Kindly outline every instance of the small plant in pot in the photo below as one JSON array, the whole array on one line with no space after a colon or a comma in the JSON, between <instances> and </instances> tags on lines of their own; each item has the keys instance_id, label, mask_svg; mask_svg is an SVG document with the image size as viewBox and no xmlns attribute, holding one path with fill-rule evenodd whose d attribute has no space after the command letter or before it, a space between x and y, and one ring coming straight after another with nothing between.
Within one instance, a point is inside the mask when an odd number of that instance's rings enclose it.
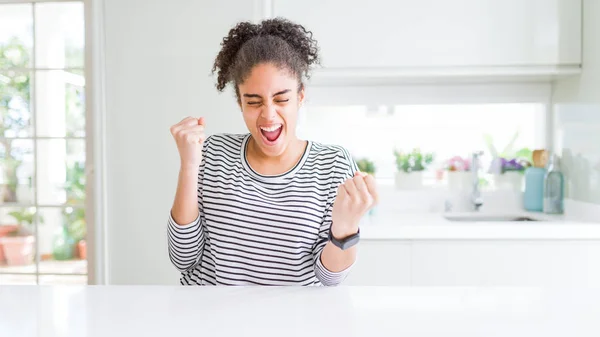
<instances>
[{"instance_id":1,"label":"small plant in pot","mask_svg":"<svg viewBox=\"0 0 600 337\"><path fill-rule=\"evenodd\" d=\"M355 161L360 171L371 175L375 175L376 171L375 163L367 158L361 158Z\"/></svg>"},{"instance_id":2,"label":"small plant in pot","mask_svg":"<svg viewBox=\"0 0 600 337\"><path fill-rule=\"evenodd\" d=\"M460 156L455 156L448 159L445 163L444 168L447 173L447 178L448 188L452 190L460 190L467 189L470 187L472 176L471 178L470 172L471 164L469 158L464 158Z\"/></svg>"},{"instance_id":3,"label":"small plant in pot","mask_svg":"<svg viewBox=\"0 0 600 337\"><path fill-rule=\"evenodd\" d=\"M397 170L395 181L396 188L401 189L417 189L422 187L422 173L427 167L433 163L434 159L434 153L422 153L420 149L416 148L409 152L404 152L396 150L394 152Z\"/></svg>"},{"instance_id":4,"label":"small plant in pot","mask_svg":"<svg viewBox=\"0 0 600 337\"><path fill-rule=\"evenodd\" d=\"M33 229L31 228L34 221L35 213L34 209L29 208L11 212L9 214L17 222L16 229L8 234L7 236L0 238L5 258L8 265L26 265L33 262L34 254L35 239ZM44 221L41 217L37 219L40 223Z\"/></svg>"}]
</instances>

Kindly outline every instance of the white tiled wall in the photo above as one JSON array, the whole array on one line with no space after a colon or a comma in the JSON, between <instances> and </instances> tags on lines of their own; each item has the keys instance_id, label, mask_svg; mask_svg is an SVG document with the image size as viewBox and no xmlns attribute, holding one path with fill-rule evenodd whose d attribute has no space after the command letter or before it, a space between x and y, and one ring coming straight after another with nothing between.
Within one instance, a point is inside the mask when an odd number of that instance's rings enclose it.
<instances>
[{"instance_id":1,"label":"white tiled wall","mask_svg":"<svg viewBox=\"0 0 600 337\"><path fill-rule=\"evenodd\" d=\"M568 198L577 201L600 204L600 1L594 0L583 0L583 63L581 76L556 83L553 91L554 113L554 147L557 153L563 157L563 168L567 177L566 192Z\"/></svg>"},{"instance_id":2,"label":"white tiled wall","mask_svg":"<svg viewBox=\"0 0 600 337\"><path fill-rule=\"evenodd\" d=\"M561 167L565 174L566 180L565 188L567 197L578 201L589 202L600 204L600 104L563 104L555 106L555 149L561 157Z\"/></svg>"}]
</instances>

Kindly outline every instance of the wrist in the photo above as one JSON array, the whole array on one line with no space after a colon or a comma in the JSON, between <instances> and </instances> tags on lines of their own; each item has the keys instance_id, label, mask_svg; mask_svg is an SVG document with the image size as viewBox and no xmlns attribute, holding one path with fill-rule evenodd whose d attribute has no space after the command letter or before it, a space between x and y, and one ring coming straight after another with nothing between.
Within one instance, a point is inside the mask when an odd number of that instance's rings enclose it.
<instances>
[{"instance_id":1,"label":"wrist","mask_svg":"<svg viewBox=\"0 0 600 337\"><path fill-rule=\"evenodd\" d=\"M184 162L181 162L180 167L180 171L184 173L189 172L197 173L199 168L200 164Z\"/></svg>"},{"instance_id":2,"label":"wrist","mask_svg":"<svg viewBox=\"0 0 600 337\"><path fill-rule=\"evenodd\" d=\"M356 234L359 230L358 224L354 225L346 225L340 226L334 225L332 224L331 230L331 234L335 239L342 240L346 238Z\"/></svg>"}]
</instances>

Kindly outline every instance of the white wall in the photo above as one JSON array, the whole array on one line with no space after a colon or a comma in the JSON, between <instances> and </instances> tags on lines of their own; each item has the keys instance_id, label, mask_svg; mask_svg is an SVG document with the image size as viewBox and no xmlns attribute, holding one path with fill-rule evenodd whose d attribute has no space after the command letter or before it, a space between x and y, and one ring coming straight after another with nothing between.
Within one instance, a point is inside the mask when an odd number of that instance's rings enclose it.
<instances>
[{"instance_id":1,"label":"white wall","mask_svg":"<svg viewBox=\"0 0 600 337\"><path fill-rule=\"evenodd\" d=\"M567 197L577 201L600 204L600 1L594 0L583 0L583 70L580 77L562 81L556 83L553 92L555 127L555 150L562 155L562 167L567 177Z\"/></svg>"},{"instance_id":2,"label":"white wall","mask_svg":"<svg viewBox=\"0 0 600 337\"><path fill-rule=\"evenodd\" d=\"M219 95L214 87L214 79L209 75L222 38L236 21L253 19L255 5L251 1L217 0L205 1L187 1L105 0L105 40L107 167L107 244L108 284L178 284L178 272L172 267L168 258L165 232L167 218L174 194L179 162L176 148L169 132L169 127L187 115L206 117L208 133L225 132L243 132L244 125L231 92Z\"/></svg>"}]
</instances>

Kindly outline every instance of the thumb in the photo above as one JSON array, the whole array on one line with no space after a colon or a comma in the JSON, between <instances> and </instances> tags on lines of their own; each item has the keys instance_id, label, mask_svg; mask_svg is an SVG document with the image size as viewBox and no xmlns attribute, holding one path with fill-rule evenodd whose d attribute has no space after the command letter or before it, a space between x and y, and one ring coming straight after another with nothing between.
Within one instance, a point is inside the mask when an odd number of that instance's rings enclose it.
<instances>
[{"instance_id":1,"label":"thumb","mask_svg":"<svg viewBox=\"0 0 600 337\"><path fill-rule=\"evenodd\" d=\"M200 125L204 126L205 124L205 119L204 117L200 117L198 120L198 125Z\"/></svg>"}]
</instances>

